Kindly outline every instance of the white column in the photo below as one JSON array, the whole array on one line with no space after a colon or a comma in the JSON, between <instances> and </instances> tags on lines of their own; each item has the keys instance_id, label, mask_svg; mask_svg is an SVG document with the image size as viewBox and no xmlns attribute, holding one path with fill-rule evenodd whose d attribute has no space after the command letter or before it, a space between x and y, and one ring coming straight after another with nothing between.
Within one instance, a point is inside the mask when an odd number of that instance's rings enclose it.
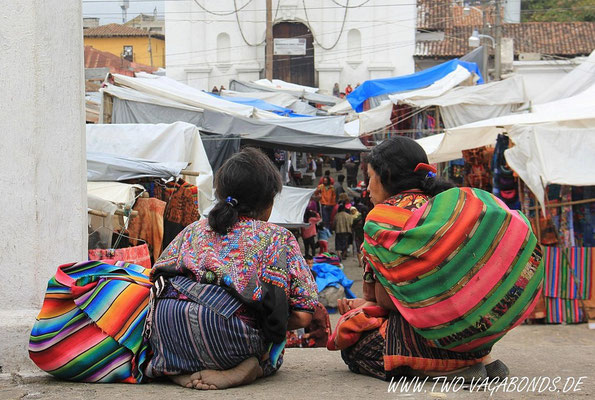
<instances>
[{"instance_id":1,"label":"white column","mask_svg":"<svg viewBox=\"0 0 595 400\"><path fill-rule=\"evenodd\" d=\"M3 234L0 243L0 364L3 373L33 370L34 366L28 359L27 346L30 329L40 308L48 279L53 275L58 265L85 259L87 242L86 221L87 217L86 182L82 13L80 0L21 0L5 2L0 10L0 50L0 82L2 101L0 108L0 130L2 137L0 148L0 181L3 193L0 197L0 225Z\"/></svg>"}]
</instances>

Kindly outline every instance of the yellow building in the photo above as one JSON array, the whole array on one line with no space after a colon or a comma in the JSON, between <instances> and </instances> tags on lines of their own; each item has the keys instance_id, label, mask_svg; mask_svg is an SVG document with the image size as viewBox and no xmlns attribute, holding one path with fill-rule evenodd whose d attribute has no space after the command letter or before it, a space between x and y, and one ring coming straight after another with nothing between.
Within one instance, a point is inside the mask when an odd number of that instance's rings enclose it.
<instances>
[{"instance_id":1,"label":"yellow building","mask_svg":"<svg viewBox=\"0 0 595 400\"><path fill-rule=\"evenodd\" d=\"M117 24L110 24L84 30L84 42L85 46L90 46L96 49L114 54L123 58L129 61L149 66L165 68L165 38L163 34L155 33L144 30Z\"/></svg>"}]
</instances>

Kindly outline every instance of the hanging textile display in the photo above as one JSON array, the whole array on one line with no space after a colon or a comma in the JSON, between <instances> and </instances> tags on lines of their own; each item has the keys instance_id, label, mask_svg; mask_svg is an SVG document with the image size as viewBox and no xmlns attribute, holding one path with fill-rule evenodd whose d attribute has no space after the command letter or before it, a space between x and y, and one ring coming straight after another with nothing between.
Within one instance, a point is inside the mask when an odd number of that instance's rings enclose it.
<instances>
[{"instance_id":1,"label":"hanging textile display","mask_svg":"<svg viewBox=\"0 0 595 400\"><path fill-rule=\"evenodd\" d=\"M512 169L508 165L504 156L504 151L508 149L510 142L508 136L500 134L498 136L492 160L492 166L491 171L493 176L492 189L493 194L494 194L506 203L509 208L514 209L520 209L520 205L517 180Z\"/></svg>"},{"instance_id":2,"label":"hanging textile display","mask_svg":"<svg viewBox=\"0 0 595 400\"><path fill-rule=\"evenodd\" d=\"M546 308L546 323L579 323L585 321L581 301L590 299L592 295L592 280L593 268L595 264L593 248L577 247L564 248L550 247L544 247L545 273L544 291Z\"/></svg>"}]
</instances>

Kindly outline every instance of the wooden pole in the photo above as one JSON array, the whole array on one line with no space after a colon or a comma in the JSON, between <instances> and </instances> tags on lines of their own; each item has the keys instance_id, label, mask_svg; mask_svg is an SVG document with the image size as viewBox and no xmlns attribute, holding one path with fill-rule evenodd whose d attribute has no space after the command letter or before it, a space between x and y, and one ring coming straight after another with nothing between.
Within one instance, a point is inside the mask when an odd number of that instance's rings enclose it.
<instances>
[{"instance_id":1,"label":"wooden pole","mask_svg":"<svg viewBox=\"0 0 595 400\"><path fill-rule=\"evenodd\" d=\"M501 78L501 41L502 37L501 14L501 0L496 0L495 3L496 10L495 27L495 74L494 80L499 81Z\"/></svg>"},{"instance_id":2,"label":"wooden pole","mask_svg":"<svg viewBox=\"0 0 595 400\"><path fill-rule=\"evenodd\" d=\"M554 208L566 206L570 206L584 204L595 202L595 198L590 198L592 199L586 199L573 201L550 204L545 204L544 208ZM536 210L539 208L536 206L532 207L530 207L529 210Z\"/></svg>"},{"instance_id":3,"label":"wooden pole","mask_svg":"<svg viewBox=\"0 0 595 400\"><path fill-rule=\"evenodd\" d=\"M269 80L273 80L273 32L272 9L272 0L266 0L266 52L265 61L266 65L265 70L265 78Z\"/></svg>"},{"instance_id":4,"label":"wooden pole","mask_svg":"<svg viewBox=\"0 0 595 400\"><path fill-rule=\"evenodd\" d=\"M109 216L110 215L106 212L89 208L88 210L88 214L104 218ZM113 215L125 216L125 214L123 210L116 210ZM132 218L138 216L138 211L134 210L132 210L129 217Z\"/></svg>"}]
</instances>

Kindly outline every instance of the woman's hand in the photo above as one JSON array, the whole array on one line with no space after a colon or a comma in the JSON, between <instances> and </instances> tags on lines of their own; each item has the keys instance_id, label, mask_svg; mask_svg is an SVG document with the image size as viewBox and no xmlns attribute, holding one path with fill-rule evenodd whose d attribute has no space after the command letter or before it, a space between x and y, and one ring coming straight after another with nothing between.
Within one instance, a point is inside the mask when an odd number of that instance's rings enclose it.
<instances>
[{"instance_id":1,"label":"woman's hand","mask_svg":"<svg viewBox=\"0 0 595 400\"><path fill-rule=\"evenodd\" d=\"M313 314L311 313L300 311L292 311L289 317L288 322L287 330L293 330L306 327L310 324L312 320Z\"/></svg>"},{"instance_id":2,"label":"woman's hand","mask_svg":"<svg viewBox=\"0 0 595 400\"><path fill-rule=\"evenodd\" d=\"M359 298L353 299L348 299L344 298L342 299L338 299L338 309L340 314L344 314L349 311L354 309L368 306L372 306L376 305L376 303L368 301L364 299Z\"/></svg>"}]
</instances>

